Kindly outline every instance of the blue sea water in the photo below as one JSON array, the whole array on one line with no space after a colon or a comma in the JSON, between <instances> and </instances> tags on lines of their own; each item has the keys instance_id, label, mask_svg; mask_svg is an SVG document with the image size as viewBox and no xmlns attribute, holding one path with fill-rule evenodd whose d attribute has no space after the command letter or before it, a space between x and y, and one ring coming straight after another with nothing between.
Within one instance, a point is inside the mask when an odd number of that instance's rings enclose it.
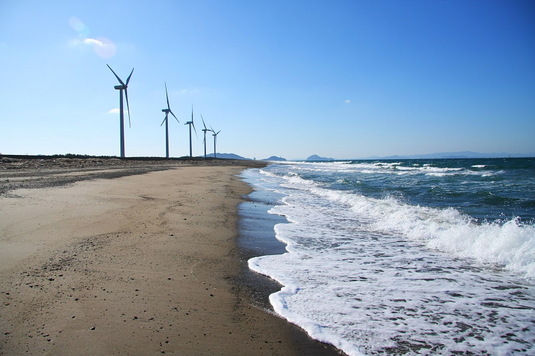
<instances>
[{"instance_id":1,"label":"blue sea water","mask_svg":"<svg viewBox=\"0 0 535 356\"><path fill-rule=\"evenodd\" d=\"M243 172L243 178L254 187L254 199L279 219L274 227L275 237L285 244L285 251L251 258L248 262L250 268L279 282L283 288L268 298L276 313L306 330L312 338L332 344L349 355L402 354L429 355L443 354L494 355L534 355L535 348L535 159L451 159L439 160L363 161L273 164L261 169L251 169Z\"/></svg>"}]
</instances>

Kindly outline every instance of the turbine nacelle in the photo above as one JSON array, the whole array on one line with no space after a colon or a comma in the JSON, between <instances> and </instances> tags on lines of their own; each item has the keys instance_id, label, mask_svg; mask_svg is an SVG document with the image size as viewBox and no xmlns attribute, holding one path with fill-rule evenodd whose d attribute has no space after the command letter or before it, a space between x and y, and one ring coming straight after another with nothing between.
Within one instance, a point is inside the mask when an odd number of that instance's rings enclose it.
<instances>
[{"instance_id":1,"label":"turbine nacelle","mask_svg":"<svg viewBox=\"0 0 535 356\"><path fill-rule=\"evenodd\" d=\"M212 129L208 129L204 120L203 116L201 115L202 120L204 128L204 129L201 130L205 133L208 132L213 131Z\"/></svg>"},{"instance_id":2,"label":"turbine nacelle","mask_svg":"<svg viewBox=\"0 0 535 356\"><path fill-rule=\"evenodd\" d=\"M127 89L127 86L125 85L116 85L113 87L117 90L123 90Z\"/></svg>"},{"instance_id":3,"label":"turbine nacelle","mask_svg":"<svg viewBox=\"0 0 535 356\"><path fill-rule=\"evenodd\" d=\"M167 108L163 109L162 108L162 112L166 113L166 118L164 119L164 123L165 122L167 118L169 113L175 118L177 122L179 122L178 118L176 116L172 111L170 108L170 105L168 96L168 92L167 87L165 82L164 81L166 96Z\"/></svg>"},{"instance_id":4,"label":"turbine nacelle","mask_svg":"<svg viewBox=\"0 0 535 356\"><path fill-rule=\"evenodd\" d=\"M216 131L212 128L209 130L211 131L213 136L216 137L221 131L220 129L218 132L214 132Z\"/></svg>"}]
</instances>

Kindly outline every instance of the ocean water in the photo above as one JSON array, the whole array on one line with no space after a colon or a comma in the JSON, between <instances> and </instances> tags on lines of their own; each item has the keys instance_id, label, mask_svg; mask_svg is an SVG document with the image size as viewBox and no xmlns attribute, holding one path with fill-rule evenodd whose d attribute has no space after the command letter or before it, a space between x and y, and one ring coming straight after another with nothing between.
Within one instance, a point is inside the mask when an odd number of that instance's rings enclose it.
<instances>
[{"instance_id":1,"label":"ocean water","mask_svg":"<svg viewBox=\"0 0 535 356\"><path fill-rule=\"evenodd\" d=\"M535 159L453 159L445 160L357 161L345 162L272 164L264 168L244 171L243 178L254 187L253 200L265 207L265 212L275 217L274 236L285 245L285 250L251 258L248 262L249 268L280 282L281 290L270 295L269 300L276 313L303 328L311 337L333 345L349 355L401 354L418 355L535 355Z\"/></svg>"}]
</instances>

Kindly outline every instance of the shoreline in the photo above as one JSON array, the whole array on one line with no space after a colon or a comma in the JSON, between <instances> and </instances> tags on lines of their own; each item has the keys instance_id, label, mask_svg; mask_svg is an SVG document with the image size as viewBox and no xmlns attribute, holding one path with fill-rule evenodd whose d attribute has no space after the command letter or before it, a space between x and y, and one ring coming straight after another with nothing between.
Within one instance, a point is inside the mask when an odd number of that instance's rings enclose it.
<instances>
[{"instance_id":1,"label":"shoreline","mask_svg":"<svg viewBox=\"0 0 535 356\"><path fill-rule=\"evenodd\" d=\"M238 205L251 188L236 176L248 166L235 164L222 166L182 166L112 179L94 179L34 189L11 190L0 197L0 242L3 262L0 268L0 354L106 354L110 355L163 353L170 354L296 354L337 354L332 347L311 339L301 329L251 303L250 292L242 282L243 266L237 241Z\"/></svg>"}]
</instances>

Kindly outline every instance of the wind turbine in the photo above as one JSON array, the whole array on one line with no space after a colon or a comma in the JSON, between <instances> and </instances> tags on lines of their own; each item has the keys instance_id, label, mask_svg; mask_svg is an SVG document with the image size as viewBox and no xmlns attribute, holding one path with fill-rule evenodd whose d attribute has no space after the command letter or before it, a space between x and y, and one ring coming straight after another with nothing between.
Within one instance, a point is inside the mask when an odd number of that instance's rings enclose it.
<instances>
[{"instance_id":1,"label":"wind turbine","mask_svg":"<svg viewBox=\"0 0 535 356\"><path fill-rule=\"evenodd\" d=\"M108 67L119 81L120 85L117 85L113 87L120 92L120 96L119 94L120 100L120 154L121 158L125 158L125 153L124 130L124 118L123 97L123 90L125 95L128 113L129 123L129 127L131 127L130 114L128 97L127 90L128 84L133 73L134 67L132 70L125 83L124 83L108 64L107 65Z\"/></svg>"},{"instance_id":2,"label":"wind turbine","mask_svg":"<svg viewBox=\"0 0 535 356\"><path fill-rule=\"evenodd\" d=\"M168 122L168 117L169 113L175 118L178 123L179 121L175 114L171 111L168 97L168 93L166 84L164 81L166 93L167 107L166 109L162 109L162 112L165 112L165 117L163 121L162 122L161 127L165 121L166 133L166 158L169 158L169 143Z\"/></svg>"},{"instance_id":3,"label":"wind turbine","mask_svg":"<svg viewBox=\"0 0 535 356\"><path fill-rule=\"evenodd\" d=\"M194 157L192 155L192 134L191 130L192 126L195 131L196 135L198 135L197 134L194 123L193 116L193 107L192 105L192 110L191 121L186 122L185 125L189 125L189 135L190 153L190 157Z\"/></svg>"},{"instance_id":4,"label":"wind turbine","mask_svg":"<svg viewBox=\"0 0 535 356\"><path fill-rule=\"evenodd\" d=\"M217 136L221 131L220 129L218 132L216 132L212 129L214 128L211 128L212 134L214 138L214 158L216 158L216 152L217 152L216 148L216 144Z\"/></svg>"},{"instance_id":5,"label":"wind turbine","mask_svg":"<svg viewBox=\"0 0 535 356\"><path fill-rule=\"evenodd\" d=\"M204 155L205 159L207 157L206 144L206 133L209 132L213 132L211 129L207 129L205 122L202 116L201 114L201 116L203 123L204 129L202 129L202 130L204 134L203 145L204 143Z\"/></svg>"}]
</instances>

